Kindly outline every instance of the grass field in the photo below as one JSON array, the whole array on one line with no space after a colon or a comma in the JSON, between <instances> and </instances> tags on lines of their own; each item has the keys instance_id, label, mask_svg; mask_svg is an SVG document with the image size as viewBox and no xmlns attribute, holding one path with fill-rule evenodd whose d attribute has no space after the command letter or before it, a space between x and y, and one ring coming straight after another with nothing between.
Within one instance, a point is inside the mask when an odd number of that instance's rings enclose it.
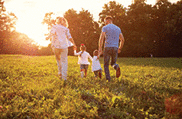
<instances>
[{"instance_id":1,"label":"grass field","mask_svg":"<svg viewBox=\"0 0 182 119\"><path fill-rule=\"evenodd\" d=\"M64 81L60 80L57 74L57 64L54 56L34 56L12 55L0 55L0 118L27 119L39 119L82 118L88 119L92 118L99 119L142 119L177 118L181 118L181 107L171 113L165 111L165 100L175 94L180 94L182 91L182 58L119 58L118 62L121 68L121 77L115 79L115 70L110 66L110 70L112 78L112 82L107 82L104 75L102 79L95 80L93 72L91 72L91 68L89 65L88 77L81 79L80 76L79 66L77 63L77 57L69 56L68 75L67 85L63 85ZM103 59L101 57L100 61L103 70Z\"/></svg>"}]
</instances>

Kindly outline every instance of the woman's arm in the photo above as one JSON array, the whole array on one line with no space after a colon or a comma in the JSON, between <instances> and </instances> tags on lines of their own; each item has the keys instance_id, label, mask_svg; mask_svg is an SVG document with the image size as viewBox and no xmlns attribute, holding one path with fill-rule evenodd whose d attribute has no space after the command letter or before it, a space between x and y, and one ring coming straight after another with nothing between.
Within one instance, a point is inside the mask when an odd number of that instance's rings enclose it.
<instances>
[{"instance_id":1,"label":"woman's arm","mask_svg":"<svg viewBox=\"0 0 182 119\"><path fill-rule=\"evenodd\" d=\"M48 40L52 37L54 36L56 39L56 33L54 34L50 33L46 38L46 40Z\"/></svg>"},{"instance_id":2,"label":"woman's arm","mask_svg":"<svg viewBox=\"0 0 182 119\"><path fill-rule=\"evenodd\" d=\"M74 47L76 48L77 47L73 39L74 38L69 38L69 42L70 40L72 42Z\"/></svg>"},{"instance_id":3,"label":"woman's arm","mask_svg":"<svg viewBox=\"0 0 182 119\"><path fill-rule=\"evenodd\" d=\"M66 32L67 39L72 42L72 43L74 47L74 48L78 48L77 47L70 33L69 29L67 29Z\"/></svg>"}]
</instances>

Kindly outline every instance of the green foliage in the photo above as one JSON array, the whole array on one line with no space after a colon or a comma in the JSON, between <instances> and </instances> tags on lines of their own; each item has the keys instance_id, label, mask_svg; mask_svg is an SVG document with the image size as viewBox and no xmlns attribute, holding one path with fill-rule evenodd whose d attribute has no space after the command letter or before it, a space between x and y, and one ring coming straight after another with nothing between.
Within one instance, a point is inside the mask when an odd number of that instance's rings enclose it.
<instances>
[{"instance_id":1,"label":"green foliage","mask_svg":"<svg viewBox=\"0 0 182 119\"><path fill-rule=\"evenodd\" d=\"M128 8L124 8L122 4L120 4L115 1L111 1L103 5L103 10L99 14L99 21L94 21L93 16L88 10L83 9L80 11L75 11L74 9L70 9L64 13L64 17L68 20L69 26L70 31L78 47L82 42L87 46L87 50L91 55L94 50L98 48L98 42L102 26L104 25L104 20L105 16L110 15L113 17L113 23L120 27L125 39L125 43L121 53L120 52L119 56L130 57L150 57L150 53L155 57L181 57L182 52L181 48L182 44L181 40L182 32L182 20L181 16L182 10L182 0L172 4L167 0L160 0L153 6L146 3L146 0L133 0L134 3L128 6ZM36 46L30 38L25 37L27 43L21 38L22 34L20 33L15 33L15 24L17 19L14 13L7 13L2 0L0 0L0 18L0 54L17 54L40 55L52 55L52 52L50 50L50 45L46 48L44 47L40 49ZM48 29L51 29L52 25L55 24L55 20L52 18L53 12L48 12L50 13L46 13L42 23L48 25ZM70 55L74 55L71 52ZM19 41L21 42L14 42ZM23 45L22 40L24 43Z\"/></svg>"},{"instance_id":2,"label":"green foliage","mask_svg":"<svg viewBox=\"0 0 182 119\"><path fill-rule=\"evenodd\" d=\"M0 0L0 54L20 54L33 55L37 55L38 46L34 43L34 40L30 39L27 35L15 31L15 26L17 18L14 13L7 13L5 8L4 6L4 2L1 1L3 0Z\"/></svg>"},{"instance_id":3,"label":"green foliage","mask_svg":"<svg viewBox=\"0 0 182 119\"><path fill-rule=\"evenodd\" d=\"M15 28L14 26L17 19L17 18L14 13L6 13L6 10L4 6L4 2L1 0L0 1L0 33L3 31L9 32Z\"/></svg>"},{"instance_id":4,"label":"green foliage","mask_svg":"<svg viewBox=\"0 0 182 119\"><path fill-rule=\"evenodd\" d=\"M99 24L93 20L93 15L87 10L82 9L82 10L77 13L74 9L69 9L66 13L65 11L64 17L68 20L70 32L73 38L74 39L77 46L80 46L81 43L85 44L88 50L87 51L91 54L96 48L97 50L98 39L99 39L100 31Z\"/></svg>"},{"instance_id":5,"label":"green foliage","mask_svg":"<svg viewBox=\"0 0 182 119\"><path fill-rule=\"evenodd\" d=\"M42 22L42 24L47 24L49 31L55 23L55 19L52 19L52 15L55 13L51 12L50 13L46 13Z\"/></svg>"},{"instance_id":6,"label":"green foliage","mask_svg":"<svg viewBox=\"0 0 182 119\"><path fill-rule=\"evenodd\" d=\"M107 82L104 78L95 80L94 75L89 66L88 74L88 78L80 78L79 66L77 63L77 57L70 56L68 59L69 64L68 67L68 80L65 82L57 77L57 68L56 61L54 56L40 56L8 55L1 55L0 58L0 112L0 118L40 118L38 119L47 118L83 118L87 119L94 118L113 118L142 119L146 118L154 119L163 118L169 114L165 110L164 100L172 95L182 91L181 78L182 80L181 70L182 72L181 58L119 58L118 62L121 67L121 78L115 78L115 70L110 66L110 70L112 78L112 82ZM172 114L170 118L179 117L179 115ZM103 60L101 57L100 61L103 69Z\"/></svg>"},{"instance_id":7,"label":"green foliage","mask_svg":"<svg viewBox=\"0 0 182 119\"><path fill-rule=\"evenodd\" d=\"M124 25L126 21L125 22L126 12L126 8L125 8L120 4L119 4L114 1L111 1L107 4L105 4L102 11L99 15L100 19L99 20L99 24L100 22L102 27L104 24L104 18L109 15L113 17L113 23L117 25L122 28L123 26L124 28Z\"/></svg>"},{"instance_id":8,"label":"green foliage","mask_svg":"<svg viewBox=\"0 0 182 119\"><path fill-rule=\"evenodd\" d=\"M99 17L100 17L99 22L103 27L104 23L104 20L105 16L109 15L113 17L113 23L120 27L125 39L125 44L123 48L123 50L121 54L118 55L122 56L126 56L133 57L131 56L140 57L149 57L151 53L153 56L162 57L171 57L175 56L177 57L181 57L181 50L179 50L182 44L181 45L181 40L180 38L182 33L181 16L181 4L181 0L176 3L172 4L173 3L168 2L168 0L161 0L157 2L154 6L147 4L146 5L146 0L135 0L133 4L129 5L128 8L124 8L121 4L114 2L116 1L111 1L103 6L103 10L100 12Z\"/></svg>"}]
</instances>

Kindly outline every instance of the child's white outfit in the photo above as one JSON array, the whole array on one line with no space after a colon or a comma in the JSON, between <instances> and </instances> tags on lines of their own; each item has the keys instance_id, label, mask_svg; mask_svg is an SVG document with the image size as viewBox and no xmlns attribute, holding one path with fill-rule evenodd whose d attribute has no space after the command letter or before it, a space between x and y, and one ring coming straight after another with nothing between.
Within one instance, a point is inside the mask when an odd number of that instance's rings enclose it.
<instances>
[{"instance_id":1,"label":"child's white outfit","mask_svg":"<svg viewBox=\"0 0 182 119\"><path fill-rule=\"evenodd\" d=\"M85 51L83 51L83 54L81 50L80 52L76 53L76 50L74 50L74 55L80 55L81 54L81 56L78 57L78 64L88 64L89 66L90 62L88 61L88 58L90 58L90 60L92 60L92 58L88 52ZM82 54L81 53L82 53Z\"/></svg>"},{"instance_id":2,"label":"child's white outfit","mask_svg":"<svg viewBox=\"0 0 182 119\"><path fill-rule=\"evenodd\" d=\"M99 60L97 56L94 56L92 62L92 71L96 71L101 69L101 66Z\"/></svg>"},{"instance_id":3,"label":"child's white outfit","mask_svg":"<svg viewBox=\"0 0 182 119\"><path fill-rule=\"evenodd\" d=\"M92 70L94 73L96 78L97 77L99 72L100 74L102 70L98 57L97 56L94 56L92 62Z\"/></svg>"},{"instance_id":4,"label":"child's white outfit","mask_svg":"<svg viewBox=\"0 0 182 119\"><path fill-rule=\"evenodd\" d=\"M78 55L79 56L78 59L78 64L80 64L80 69L82 70L83 69L87 70L88 68L88 66L90 63L88 60L89 57L91 61L92 60L93 60L89 53L85 51L81 51L77 53L76 54L76 50L74 50L74 55ZM84 72L83 71L80 72L81 74L82 79L84 75ZM80 55L81 55L81 56L80 57Z\"/></svg>"}]
</instances>

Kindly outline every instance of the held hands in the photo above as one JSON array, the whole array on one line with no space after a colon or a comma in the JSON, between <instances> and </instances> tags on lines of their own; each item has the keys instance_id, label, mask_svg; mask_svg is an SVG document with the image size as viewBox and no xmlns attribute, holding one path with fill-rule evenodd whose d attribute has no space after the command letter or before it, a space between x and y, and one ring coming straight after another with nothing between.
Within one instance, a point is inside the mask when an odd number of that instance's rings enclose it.
<instances>
[{"instance_id":1,"label":"held hands","mask_svg":"<svg viewBox=\"0 0 182 119\"><path fill-rule=\"evenodd\" d=\"M118 52L119 53L121 53L121 49L119 47Z\"/></svg>"},{"instance_id":2,"label":"held hands","mask_svg":"<svg viewBox=\"0 0 182 119\"><path fill-rule=\"evenodd\" d=\"M73 50L77 50L77 46L75 44L73 47Z\"/></svg>"},{"instance_id":3,"label":"held hands","mask_svg":"<svg viewBox=\"0 0 182 119\"><path fill-rule=\"evenodd\" d=\"M102 49L99 49L99 57L102 53L103 55L103 53Z\"/></svg>"}]
</instances>

